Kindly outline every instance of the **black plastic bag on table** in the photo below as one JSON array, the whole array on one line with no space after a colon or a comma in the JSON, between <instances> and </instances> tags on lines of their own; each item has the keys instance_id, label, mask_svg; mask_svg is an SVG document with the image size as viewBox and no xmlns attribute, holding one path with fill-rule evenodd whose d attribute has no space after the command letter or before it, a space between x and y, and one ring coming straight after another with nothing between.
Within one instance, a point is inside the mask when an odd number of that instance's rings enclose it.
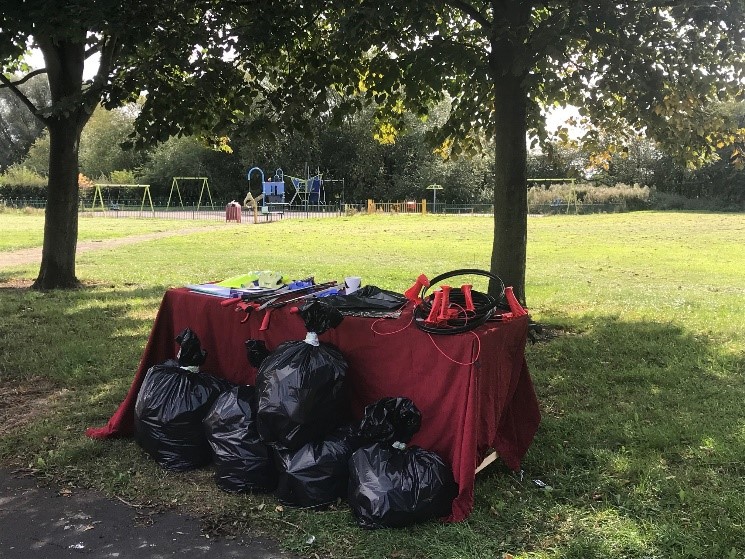
<instances>
[{"instance_id":1,"label":"black plastic bag on table","mask_svg":"<svg viewBox=\"0 0 745 559\"><path fill-rule=\"evenodd\" d=\"M255 391L253 386L237 386L231 390L220 394L203 422L208 441L212 450L212 456L215 467L215 481L218 487L228 492L271 491L277 486L277 472L275 467L271 448L261 441L255 423Z\"/></svg>"},{"instance_id":2,"label":"black plastic bag on table","mask_svg":"<svg viewBox=\"0 0 745 559\"><path fill-rule=\"evenodd\" d=\"M376 435L380 440L356 450L350 459L348 501L354 517L360 527L369 529L402 527L449 515L458 490L451 469L438 454L415 446L406 447L406 443L417 431L421 422L421 415L411 401L405 398L386 398L366 407L360 426L360 435L371 441Z\"/></svg>"},{"instance_id":3,"label":"black plastic bag on table","mask_svg":"<svg viewBox=\"0 0 745 559\"><path fill-rule=\"evenodd\" d=\"M200 346L198 338L191 330L185 329L175 340L181 344L177 360L169 360L148 370L138 394L135 406L135 440L155 461L168 470L183 471L207 465L211 460L211 451L201 423L220 394L233 386L227 381L199 371L199 367L204 361L206 353Z\"/></svg>"},{"instance_id":4,"label":"black plastic bag on table","mask_svg":"<svg viewBox=\"0 0 745 559\"><path fill-rule=\"evenodd\" d=\"M262 362L257 374L256 385L258 407L257 412L257 426L259 434L264 442L294 451L309 442L321 439L347 417L343 385L347 370L347 363L340 351L330 344L319 342L318 335L338 325L343 318L339 311L320 301L315 300L301 308L300 313L305 322L308 333L305 340L284 342Z\"/></svg>"},{"instance_id":5,"label":"black plastic bag on table","mask_svg":"<svg viewBox=\"0 0 745 559\"><path fill-rule=\"evenodd\" d=\"M180 366L189 367L193 366L197 367L202 365L206 359L207 353L201 346L201 343L197 335L190 329L186 328L177 336L175 340L180 346L177 356L177 360Z\"/></svg>"},{"instance_id":6,"label":"black plastic bag on table","mask_svg":"<svg viewBox=\"0 0 745 559\"><path fill-rule=\"evenodd\" d=\"M344 310L395 310L400 308L408 301L404 295L391 291L383 290L376 286L371 285L367 285L348 295L336 295L324 297L324 301L337 308Z\"/></svg>"},{"instance_id":7,"label":"black plastic bag on table","mask_svg":"<svg viewBox=\"0 0 745 559\"><path fill-rule=\"evenodd\" d=\"M283 505L307 508L321 507L333 503L338 499L346 497L349 480L349 459L358 445L355 426L347 425L338 428L322 440L305 444L297 450L292 451L279 447L275 448L277 466L280 470L276 497Z\"/></svg>"}]
</instances>

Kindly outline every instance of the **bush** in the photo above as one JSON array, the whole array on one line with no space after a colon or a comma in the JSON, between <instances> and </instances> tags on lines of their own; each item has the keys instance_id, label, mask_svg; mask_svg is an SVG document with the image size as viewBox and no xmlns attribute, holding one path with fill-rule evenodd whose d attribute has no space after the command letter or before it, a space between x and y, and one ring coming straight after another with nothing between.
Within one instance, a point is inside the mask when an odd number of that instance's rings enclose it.
<instances>
[{"instance_id":1,"label":"bush","mask_svg":"<svg viewBox=\"0 0 745 559\"><path fill-rule=\"evenodd\" d=\"M544 213L584 213L630 211L646 209L650 208L650 188L646 186L624 184L620 183L612 187L596 186L589 183L564 183L545 186L536 186L528 189L528 201L529 211Z\"/></svg>"},{"instance_id":2,"label":"bush","mask_svg":"<svg viewBox=\"0 0 745 559\"><path fill-rule=\"evenodd\" d=\"M137 180L133 171L127 170L115 170L110 173L109 181L108 182L112 184L137 184Z\"/></svg>"},{"instance_id":3,"label":"bush","mask_svg":"<svg viewBox=\"0 0 745 559\"><path fill-rule=\"evenodd\" d=\"M19 198L42 199L46 199L47 182L47 178L24 166L17 165L13 165L6 170L0 177L0 197L4 199Z\"/></svg>"},{"instance_id":4,"label":"bush","mask_svg":"<svg viewBox=\"0 0 745 559\"><path fill-rule=\"evenodd\" d=\"M721 198L692 198L673 193L654 191L651 200L651 207L656 210L699 211L740 212L745 211L745 202L737 202L728 200Z\"/></svg>"}]
</instances>

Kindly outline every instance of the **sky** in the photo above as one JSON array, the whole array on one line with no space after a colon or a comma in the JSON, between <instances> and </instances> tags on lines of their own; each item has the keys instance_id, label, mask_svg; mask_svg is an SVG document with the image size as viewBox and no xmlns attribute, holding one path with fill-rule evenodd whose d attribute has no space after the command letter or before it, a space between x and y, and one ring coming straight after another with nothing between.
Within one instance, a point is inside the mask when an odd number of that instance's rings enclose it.
<instances>
[{"instance_id":1,"label":"sky","mask_svg":"<svg viewBox=\"0 0 745 559\"><path fill-rule=\"evenodd\" d=\"M33 49L27 57L26 60L32 69L44 68L45 64L41 51L37 49ZM95 74L98 67L99 55L96 54L87 59L83 75L84 79L91 79Z\"/></svg>"}]
</instances>

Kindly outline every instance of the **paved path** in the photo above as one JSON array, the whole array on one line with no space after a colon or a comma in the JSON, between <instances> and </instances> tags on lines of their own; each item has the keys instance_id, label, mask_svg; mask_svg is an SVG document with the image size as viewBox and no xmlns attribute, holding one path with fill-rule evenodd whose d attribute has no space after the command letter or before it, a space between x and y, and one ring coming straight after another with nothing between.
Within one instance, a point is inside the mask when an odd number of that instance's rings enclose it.
<instances>
[{"instance_id":1,"label":"paved path","mask_svg":"<svg viewBox=\"0 0 745 559\"><path fill-rule=\"evenodd\" d=\"M61 559L85 557L95 559L111 558L162 559L179 557L194 558L291 559L291 555L281 552L274 542L254 539L236 540L208 538L201 533L199 520L171 512L151 514L118 501L112 501L95 492L77 489L59 491L51 487L39 486L34 478L0 468L0 558L5 559Z\"/></svg>"}]
</instances>

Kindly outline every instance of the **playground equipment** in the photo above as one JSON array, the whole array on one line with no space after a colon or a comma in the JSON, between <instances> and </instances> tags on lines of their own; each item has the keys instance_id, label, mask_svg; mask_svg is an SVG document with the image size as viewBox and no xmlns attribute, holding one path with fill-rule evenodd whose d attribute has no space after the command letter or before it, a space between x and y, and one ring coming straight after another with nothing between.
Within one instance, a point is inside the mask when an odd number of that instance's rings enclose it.
<instances>
[{"instance_id":1,"label":"playground equipment","mask_svg":"<svg viewBox=\"0 0 745 559\"><path fill-rule=\"evenodd\" d=\"M248 205L249 197L255 202L262 201L261 210L262 214L266 214L283 213L285 208L288 204L285 201L285 188L284 175L282 169L277 169L272 179L266 182L263 170L257 167L252 167L247 173L247 179L249 183L254 172L258 173L261 179L262 187L262 194L255 198L249 194L244 201L244 205Z\"/></svg>"},{"instance_id":2,"label":"playground equipment","mask_svg":"<svg viewBox=\"0 0 745 559\"><path fill-rule=\"evenodd\" d=\"M251 167L247 173L247 179L250 183L253 173L258 173L262 186L262 193L255 197L249 192L242 203L245 208L256 207L258 212L258 203L261 202L261 213L267 215L283 213L286 207L296 203L306 205L322 205L326 203L325 199L324 182L341 183L342 199L344 188L344 179L324 180L320 172L304 179L284 174L281 168L276 170L270 181L266 180L263 170L258 167ZM285 184L286 178L294 191L290 200L286 203L285 192Z\"/></svg>"},{"instance_id":3,"label":"playground equipment","mask_svg":"<svg viewBox=\"0 0 745 559\"><path fill-rule=\"evenodd\" d=\"M150 192L150 184L119 184L97 183L93 186L95 187L94 196L92 202L91 209L95 208L97 199L101 206L101 209L106 210L103 199L102 187L108 190L109 194L109 200L111 209L119 209L118 198L116 203L112 203L110 197L111 189L124 188L143 188L143 193L140 212L144 209L145 200L148 199L152 211L154 212L154 208Z\"/></svg>"},{"instance_id":4,"label":"playground equipment","mask_svg":"<svg viewBox=\"0 0 745 559\"><path fill-rule=\"evenodd\" d=\"M254 223L258 223L258 209L257 202L263 200L263 194L262 194L255 198L252 195L249 191L244 199L243 203L243 207L250 208L252 211L254 219Z\"/></svg>"},{"instance_id":5,"label":"playground equipment","mask_svg":"<svg viewBox=\"0 0 745 559\"><path fill-rule=\"evenodd\" d=\"M313 176L309 176L305 179L290 176L291 183L295 191L290 201L290 206L297 198L304 205L317 205L325 203L325 196L323 188L322 174L318 173Z\"/></svg>"},{"instance_id":6,"label":"playground equipment","mask_svg":"<svg viewBox=\"0 0 745 559\"><path fill-rule=\"evenodd\" d=\"M206 192L208 196L211 208L215 209L214 203L210 191L207 177L173 177L171 188L166 208L170 207L170 203L175 189L178 196L179 202L183 209L184 205L179 184L180 180L182 184L187 181L198 181L200 186L200 191L196 209L200 209L204 193Z\"/></svg>"}]
</instances>

